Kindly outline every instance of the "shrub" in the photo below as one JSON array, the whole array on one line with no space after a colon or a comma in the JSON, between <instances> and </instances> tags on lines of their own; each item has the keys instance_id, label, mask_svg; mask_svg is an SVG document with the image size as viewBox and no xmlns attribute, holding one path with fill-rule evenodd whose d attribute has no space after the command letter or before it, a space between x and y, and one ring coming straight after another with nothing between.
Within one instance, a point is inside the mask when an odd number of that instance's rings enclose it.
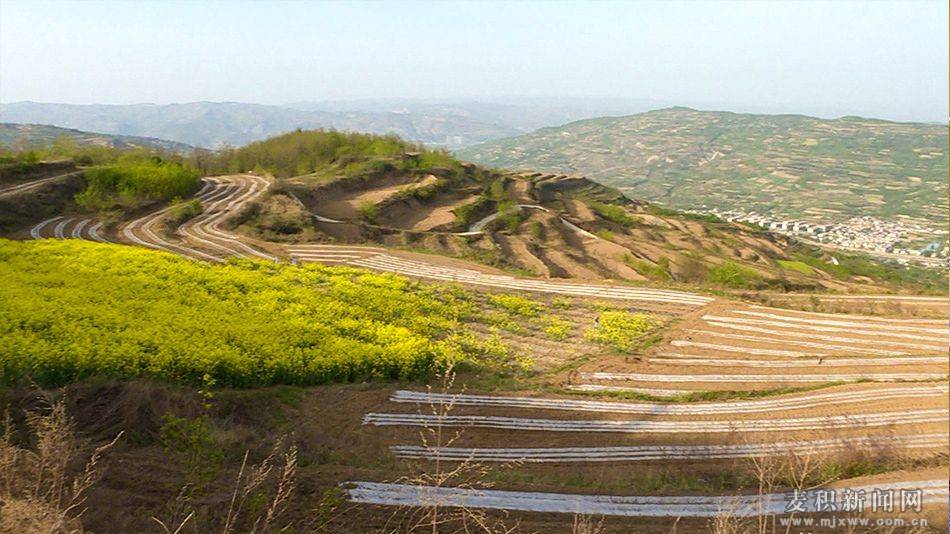
<instances>
[{"instance_id":1,"label":"shrub","mask_svg":"<svg viewBox=\"0 0 950 534\"><path fill-rule=\"evenodd\" d=\"M814 274L814 269L806 263L800 261L782 260L777 260L778 264L783 268L801 273L801 274L810 275Z\"/></svg>"},{"instance_id":2,"label":"shrub","mask_svg":"<svg viewBox=\"0 0 950 534\"><path fill-rule=\"evenodd\" d=\"M76 196L77 203L89 209L103 209L112 207L117 204L133 207L148 201L168 201L176 197L186 196L197 187L199 174L197 170L179 163L167 162L157 158L137 159L129 157L111 164L96 166L85 171L86 188Z\"/></svg>"},{"instance_id":3,"label":"shrub","mask_svg":"<svg viewBox=\"0 0 950 534\"><path fill-rule=\"evenodd\" d=\"M734 288L745 288L755 286L761 284L762 278L757 272L730 261L726 261L710 269L707 276L708 281L711 283Z\"/></svg>"},{"instance_id":4,"label":"shrub","mask_svg":"<svg viewBox=\"0 0 950 534\"><path fill-rule=\"evenodd\" d=\"M428 170L436 168L445 168L458 172L462 165L447 152L428 149L402 140L396 135L379 135L319 130L298 130L246 145L240 148L219 151L207 164L209 171L221 173L247 171L257 168L265 170L279 177L286 177L309 174L329 168L334 168L351 177L372 173L381 173L396 169L407 170L413 169ZM409 152L419 152L414 157L405 157Z\"/></svg>"},{"instance_id":5,"label":"shrub","mask_svg":"<svg viewBox=\"0 0 950 534\"><path fill-rule=\"evenodd\" d=\"M367 221L372 222L377 218L379 212L379 208L377 204L371 201L365 201L358 206L358 211L361 217Z\"/></svg>"},{"instance_id":6,"label":"shrub","mask_svg":"<svg viewBox=\"0 0 950 534\"><path fill-rule=\"evenodd\" d=\"M667 258L661 258L659 262L655 264L649 262L641 259L635 258L629 254L624 254L623 259L624 263L631 267L640 274L648 278L658 280L669 281L671 277L668 271L669 267L669 262Z\"/></svg>"},{"instance_id":7,"label":"shrub","mask_svg":"<svg viewBox=\"0 0 950 534\"><path fill-rule=\"evenodd\" d=\"M631 227L635 226L640 222L637 218L630 216L624 208L620 206L595 202L590 202L590 206L596 214L605 219L625 227Z\"/></svg>"},{"instance_id":8,"label":"shrub","mask_svg":"<svg viewBox=\"0 0 950 534\"><path fill-rule=\"evenodd\" d=\"M183 201L180 199L176 199L168 210L166 218L170 224L177 226L195 217L203 212L203 208L201 202L197 199L192 199L188 201Z\"/></svg>"},{"instance_id":9,"label":"shrub","mask_svg":"<svg viewBox=\"0 0 950 534\"><path fill-rule=\"evenodd\" d=\"M640 342L654 329L659 325L651 315L615 310L605 310L599 314L596 326L585 331L584 338L593 342L607 345L624 352L629 352L635 349Z\"/></svg>"},{"instance_id":10,"label":"shrub","mask_svg":"<svg viewBox=\"0 0 950 534\"><path fill-rule=\"evenodd\" d=\"M612 241L615 236L615 234L609 230L605 229L600 229L595 232L595 234L602 239L608 241Z\"/></svg>"},{"instance_id":11,"label":"shrub","mask_svg":"<svg viewBox=\"0 0 950 534\"><path fill-rule=\"evenodd\" d=\"M453 212L455 216L457 227L466 228L473 222L475 217L486 209L490 201L485 196L480 196L474 201L460 206L454 209Z\"/></svg>"}]
</instances>

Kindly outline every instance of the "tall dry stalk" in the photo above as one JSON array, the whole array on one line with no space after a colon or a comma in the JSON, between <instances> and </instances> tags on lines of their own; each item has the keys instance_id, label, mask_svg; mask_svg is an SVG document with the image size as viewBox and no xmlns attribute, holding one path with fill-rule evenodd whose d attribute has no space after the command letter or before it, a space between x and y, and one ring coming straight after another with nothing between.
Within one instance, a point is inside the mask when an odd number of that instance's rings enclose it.
<instances>
[{"instance_id":1,"label":"tall dry stalk","mask_svg":"<svg viewBox=\"0 0 950 534\"><path fill-rule=\"evenodd\" d=\"M26 414L27 428L36 445L34 450L14 444L13 422L9 412L5 414L3 431L0 435L0 532L27 532L44 531L54 533L79 533L83 531L81 520L89 490L102 476L102 458L122 436L121 432L110 442L94 449L80 472L72 474L68 466L81 453L82 447L75 430L75 425L67 413L64 402L60 400L51 405L47 414L33 412Z\"/></svg>"},{"instance_id":2,"label":"tall dry stalk","mask_svg":"<svg viewBox=\"0 0 950 534\"><path fill-rule=\"evenodd\" d=\"M450 365L440 376L439 392L448 397L446 401L430 401L428 407L436 422L423 427L419 433L420 441L430 460L431 468L399 479L399 483L435 488L450 487L467 489L487 488L493 485L487 478L492 468L484 463L473 461L471 457L461 461L451 460L455 465L448 468L442 457L442 450L455 444L464 433L464 429L451 430L443 423L453 411L459 395L464 394L464 386L459 392L452 394L456 376ZM491 519L484 510L466 506L464 502L455 502L450 506L444 506L435 499L423 506L402 508L392 515L387 522L387 530L393 521L402 525L395 528L407 532L418 532L427 531L433 534L446 531L469 533L474 532L508 534L516 531L519 525L507 526L503 521ZM433 390L430 384L427 389L431 394Z\"/></svg>"},{"instance_id":3,"label":"tall dry stalk","mask_svg":"<svg viewBox=\"0 0 950 534\"><path fill-rule=\"evenodd\" d=\"M249 451L245 452L240 469L234 483L227 511L219 528L206 525L200 528L196 524L197 510L192 508L182 520L168 524L155 517L151 517L163 530L167 534L179 534L189 523L198 532L219 532L223 534L230 534L236 532L255 534L268 532L276 528L275 524L285 511L296 486L297 454L297 447L293 445L285 447L283 437L277 441L268 455L258 464L248 466ZM251 516L248 510L248 503L260 495L266 495L268 481L273 481L273 495L268 499L267 504L256 516ZM284 530L291 525L285 525L278 530ZM186 488L180 494L187 494Z\"/></svg>"}]
</instances>

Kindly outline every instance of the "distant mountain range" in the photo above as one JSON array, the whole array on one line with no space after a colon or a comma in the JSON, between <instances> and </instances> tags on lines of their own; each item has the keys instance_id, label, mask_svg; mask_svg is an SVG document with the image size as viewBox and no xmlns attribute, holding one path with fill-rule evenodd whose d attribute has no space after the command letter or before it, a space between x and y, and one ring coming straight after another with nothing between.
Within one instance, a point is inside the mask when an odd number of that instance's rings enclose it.
<instances>
[{"instance_id":1,"label":"distant mountain range","mask_svg":"<svg viewBox=\"0 0 950 534\"><path fill-rule=\"evenodd\" d=\"M509 99L426 101L393 99L340 102L300 102L284 106L223 102L196 102L179 104L85 105L21 102L0 105L0 122L42 124L109 134L160 138L205 148L215 148L225 145L239 145L296 129L330 128L339 130L375 133L395 133L407 140L454 148L521 134L540 127L556 125L586 117L643 111L651 108L651 102L642 100L602 99L513 98Z\"/></svg>"},{"instance_id":2,"label":"distant mountain range","mask_svg":"<svg viewBox=\"0 0 950 534\"><path fill-rule=\"evenodd\" d=\"M98 145L125 149L138 148L156 148L173 152L188 152L194 149L191 145L155 138L95 133L40 124L24 124L0 123L0 146L15 148L47 147L57 140L65 137L70 139L78 145Z\"/></svg>"},{"instance_id":3,"label":"distant mountain range","mask_svg":"<svg viewBox=\"0 0 950 534\"><path fill-rule=\"evenodd\" d=\"M948 132L946 124L901 123L853 117L828 120L798 115L769 115L703 111L686 108L669 108L629 116L596 118L543 129L517 137L488 142L456 151L461 158L493 167L582 174L605 185L617 187L630 197L641 198L678 208L720 208L829 221L852 216L911 217L945 230L948 216Z\"/></svg>"}]
</instances>

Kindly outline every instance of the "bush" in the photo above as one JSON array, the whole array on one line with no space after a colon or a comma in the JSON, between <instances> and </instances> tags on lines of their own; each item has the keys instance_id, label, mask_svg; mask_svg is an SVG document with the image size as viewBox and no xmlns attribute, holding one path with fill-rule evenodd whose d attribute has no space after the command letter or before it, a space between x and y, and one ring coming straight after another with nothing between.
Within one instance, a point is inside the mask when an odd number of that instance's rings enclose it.
<instances>
[{"instance_id":1,"label":"bush","mask_svg":"<svg viewBox=\"0 0 950 534\"><path fill-rule=\"evenodd\" d=\"M201 203L198 199L192 199L184 202L180 199L176 199L168 210L166 219L171 224L177 226L199 215L204 211Z\"/></svg>"},{"instance_id":2,"label":"bush","mask_svg":"<svg viewBox=\"0 0 950 534\"><path fill-rule=\"evenodd\" d=\"M379 135L318 130L298 130L246 145L237 149L222 150L208 162L209 171L219 173L249 171L253 169L262 169L279 177L287 177L309 174L332 167L350 177L367 174L386 172L398 168L403 170L445 168L459 171L462 165L447 152L428 149L402 140L396 135ZM419 153L409 158L405 154L414 152Z\"/></svg>"},{"instance_id":3,"label":"bush","mask_svg":"<svg viewBox=\"0 0 950 534\"><path fill-rule=\"evenodd\" d=\"M600 313L596 326L586 331L583 337L589 341L607 345L624 352L629 352L635 349L642 340L659 325L653 317L646 314L638 313L633 314L625 311L613 310L608 310Z\"/></svg>"},{"instance_id":4,"label":"bush","mask_svg":"<svg viewBox=\"0 0 950 534\"><path fill-rule=\"evenodd\" d=\"M615 205L596 202L591 202L590 206L596 214L605 219L625 227L633 227L640 223L638 219L629 215L623 207Z\"/></svg>"},{"instance_id":5,"label":"bush","mask_svg":"<svg viewBox=\"0 0 950 534\"><path fill-rule=\"evenodd\" d=\"M730 261L726 261L710 269L707 275L707 279L711 283L727 287L738 288L746 288L758 285L762 283L762 277L756 272Z\"/></svg>"},{"instance_id":6,"label":"bush","mask_svg":"<svg viewBox=\"0 0 950 534\"><path fill-rule=\"evenodd\" d=\"M777 260L777 262L782 268L795 271L805 275L810 275L814 274L814 269L806 263L800 261L782 260Z\"/></svg>"},{"instance_id":7,"label":"bush","mask_svg":"<svg viewBox=\"0 0 950 534\"><path fill-rule=\"evenodd\" d=\"M362 218L369 222L374 222L379 212L379 208L377 204L371 201L365 201L358 206L358 212Z\"/></svg>"},{"instance_id":8,"label":"bush","mask_svg":"<svg viewBox=\"0 0 950 534\"><path fill-rule=\"evenodd\" d=\"M629 254L624 254L623 259L624 263L631 267L638 273L650 279L668 281L671 277L668 271L669 267L669 262L667 258L661 258L658 264L654 264L647 261L635 258Z\"/></svg>"},{"instance_id":9,"label":"bush","mask_svg":"<svg viewBox=\"0 0 950 534\"><path fill-rule=\"evenodd\" d=\"M490 201L484 196L479 196L476 200L470 203L462 205L454 209L453 212L455 216L457 226L461 228L466 228L473 222L476 215L484 211L487 207Z\"/></svg>"},{"instance_id":10,"label":"bush","mask_svg":"<svg viewBox=\"0 0 950 534\"><path fill-rule=\"evenodd\" d=\"M277 384L305 385L359 380L425 377L446 362L474 355L443 338L448 333L467 332L462 323L474 314L468 293L442 286L422 285L401 277L348 268L278 264L237 259L223 265L203 264L158 251L73 240L47 240L24 242L0 240L0 377L1 384L33 383L50 388L97 375L121 378L148 377L196 385L212 383L229 387L253 387Z\"/></svg>"},{"instance_id":11,"label":"bush","mask_svg":"<svg viewBox=\"0 0 950 534\"><path fill-rule=\"evenodd\" d=\"M133 207L149 201L168 201L176 197L186 196L197 187L199 175L197 170L179 163L167 162L157 158L137 159L129 157L112 164L96 166L85 171L86 188L76 196L77 203L88 209L107 209L119 204L129 207Z\"/></svg>"}]
</instances>

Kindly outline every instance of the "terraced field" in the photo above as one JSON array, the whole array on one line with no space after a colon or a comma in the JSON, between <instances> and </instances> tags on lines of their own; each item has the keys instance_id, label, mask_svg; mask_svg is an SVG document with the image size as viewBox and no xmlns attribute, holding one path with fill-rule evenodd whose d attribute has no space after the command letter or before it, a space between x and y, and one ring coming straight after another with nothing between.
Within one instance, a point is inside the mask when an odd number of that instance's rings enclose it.
<instances>
[{"instance_id":1,"label":"terraced field","mask_svg":"<svg viewBox=\"0 0 950 534\"><path fill-rule=\"evenodd\" d=\"M535 298L506 304L526 307L532 330L512 324L486 329L526 357L540 362L526 392L435 390L412 386L365 395L387 397L378 404L365 399L361 421L344 421L352 439L380 444L394 458L426 471L475 465L504 466L475 486L447 479L380 481L373 470L343 466L345 499L375 514L372 524L398 506L434 506L516 512L543 526L563 525L568 513L614 517L618 529L645 524L665 531L682 517L691 528L711 518L736 520L783 513L793 494L790 484L734 492L631 485L649 473L732 473L771 461L801 466L813 460L831 472L832 487L874 490L922 489L925 517L936 522L946 517L947 485L945 467L948 444L948 321L900 313L885 315L826 313L756 305L700 292L586 279L572 281L514 275L471 262L387 247L352 244L269 242L234 229L274 181L251 173L207 178L194 196L202 205L202 212L180 224L169 222L169 207L156 208L114 228L92 216L58 215L23 229L20 238L72 238L113 241L171 252L199 261L222 262L231 257L270 261L315 262L377 270L433 282L455 283L485 292L485 298L516 294ZM601 326L607 308L648 315L657 324L654 338L638 338L634 349L608 348L586 333ZM562 342L543 337L544 309L570 306L552 325L564 327ZM944 314L949 303L942 297L899 296ZM610 493L582 484L594 474L615 481ZM419 443L419 433L462 432L457 438ZM887 302L898 296L862 295L855 307ZM813 496L798 514L821 511Z\"/></svg>"},{"instance_id":2,"label":"terraced field","mask_svg":"<svg viewBox=\"0 0 950 534\"><path fill-rule=\"evenodd\" d=\"M507 139L492 141L462 150L460 157L489 166L585 174L598 182L620 189L633 198L644 199L681 209L709 207L769 213L781 218L804 218L819 221L840 222L854 216L900 217L915 220L944 231L947 220L948 137L946 128L941 125L898 123L855 117L827 120L795 115L758 115L671 108L623 117L608 117L584 120Z\"/></svg>"}]
</instances>

